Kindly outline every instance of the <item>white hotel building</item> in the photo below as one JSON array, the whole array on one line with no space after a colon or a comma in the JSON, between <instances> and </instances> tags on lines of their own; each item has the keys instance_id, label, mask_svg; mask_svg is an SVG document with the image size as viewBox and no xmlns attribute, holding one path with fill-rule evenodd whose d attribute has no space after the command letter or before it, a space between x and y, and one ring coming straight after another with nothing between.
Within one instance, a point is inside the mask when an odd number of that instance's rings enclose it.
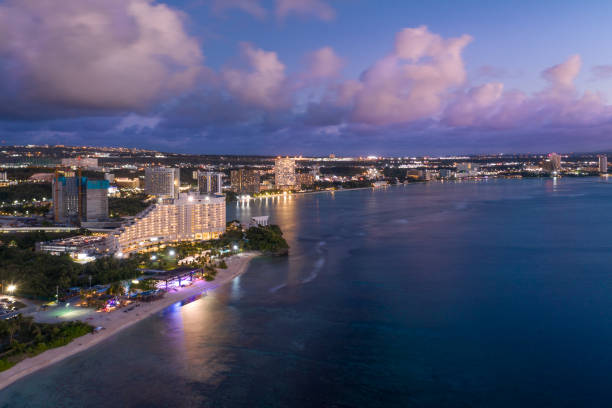
<instances>
[{"instance_id":1,"label":"white hotel building","mask_svg":"<svg viewBox=\"0 0 612 408\"><path fill-rule=\"evenodd\" d=\"M111 251L121 255L145 249L149 247L181 241L217 239L226 230L226 205L224 196L202 195L195 193L180 194L178 198L161 199L158 203L154 204L110 234L108 245Z\"/></svg>"}]
</instances>

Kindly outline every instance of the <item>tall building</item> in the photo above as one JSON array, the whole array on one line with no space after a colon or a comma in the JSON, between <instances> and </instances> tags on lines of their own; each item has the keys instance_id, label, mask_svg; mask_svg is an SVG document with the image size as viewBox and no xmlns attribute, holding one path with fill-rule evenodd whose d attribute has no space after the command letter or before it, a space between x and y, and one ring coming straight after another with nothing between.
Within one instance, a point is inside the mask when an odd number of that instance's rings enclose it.
<instances>
[{"instance_id":1,"label":"tall building","mask_svg":"<svg viewBox=\"0 0 612 408\"><path fill-rule=\"evenodd\" d=\"M231 187L233 191L239 194L251 194L260 192L260 176L258 172L254 170L240 169L236 170L232 170L230 180L231 178Z\"/></svg>"},{"instance_id":2,"label":"tall building","mask_svg":"<svg viewBox=\"0 0 612 408\"><path fill-rule=\"evenodd\" d=\"M290 157L284 158L280 157L275 160L275 165L274 169L275 175L275 182L276 188L281 189L290 189L296 187L295 159Z\"/></svg>"},{"instance_id":3,"label":"tall building","mask_svg":"<svg viewBox=\"0 0 612 408\"><path fill-rule=\"evenodd\" d=\"M65 223L76 224L86 221L99 221L108 219L108 194L109 182L106 180L89 180L85 177L74 177L58 176L53 179L52 189L53 201L54 220L59 223Z\"/></svg>"},{"instance_id":4,"label":"tall building","mask_svg":"<svg viewBox=\"0 0 612 408\"><path fill-rule=\"evenodd\" d=\"M603 174L607 174L608 170L608 163L607 156L605 155L600 155L598 156L599 162L599 173Z\"/></svg>"},{"instance_id":5,"label":"tall building","mask_svg":"<svg viewBox=\"0 0 612 408\"><path fill-rule=\"evenodd\" d=\"M164 199L152 205L109 235L108 240L108 245L112 252L124 254L145 249L152 246L174 242L196 240L208 240L217 238L226 231L226 208L225 197L221 196L202 195L195 193L179 194L177 199Z\"/></svg>"},{"instance_id":6,"label":"tall building","mask_svg":"<svg viewBox=\"0 0 612 408\"><path fill-rule=\"evenodd\" d=\"M197 175L198 186L198 190L200 194L205 194L209 193L216 194L222 194L222 183L223 173L206 172L198 170Z\"/></svg>"},{"instance_id":7,"label":"tall building","mask_svg":"<svg viewBox=\"0 0 612 408\"><path fill-rule=\"evenodd\" d=\"M559 154L555 153L549 153L549 158L553 172L557 172L561 170L561 157Z\"/></svg>"},{"instance_id":8,"label":"tall building","mask_svg":"<svg viewBox=\"0 0 612 408\"><path fill-rule=\"evenodd\" d=\"M314 174L310 173L300 173L296 174L296 182L297 186L301 188L303 186L309 187L313 186L315 181L315 177Z\"/></svg>"},{"instance_id":9,"label":"tall building","mask_svg":"<svg viewBox=\"0 0 612 408\"><path fill-rule=\"evenodd\" d=\"M180 181L180 168L154 167L149 167L145 169L145 190L146 194L167 198L177 198L179 193Z\"/></svg>"}]
</instances>

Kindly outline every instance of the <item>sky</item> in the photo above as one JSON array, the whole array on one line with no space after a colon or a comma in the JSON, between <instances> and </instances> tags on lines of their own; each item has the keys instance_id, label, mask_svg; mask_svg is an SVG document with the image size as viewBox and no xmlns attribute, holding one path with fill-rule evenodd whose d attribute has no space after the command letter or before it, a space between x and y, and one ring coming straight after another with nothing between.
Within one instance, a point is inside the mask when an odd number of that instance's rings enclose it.
<instances>
[{"instance_id":1,"label":"sky","mask_svg":"<svg viewBox=\"0 0 612 408\"><path fill-rule=\"evenodd\" d=\"M376 155L395 156L445 154L612 150L612 52L608 39L612 37L612 1L534 1L283 0L0 0L0 144L55 144L138 147L183 153L220 154Z\"/></svg>"}]
</instances>

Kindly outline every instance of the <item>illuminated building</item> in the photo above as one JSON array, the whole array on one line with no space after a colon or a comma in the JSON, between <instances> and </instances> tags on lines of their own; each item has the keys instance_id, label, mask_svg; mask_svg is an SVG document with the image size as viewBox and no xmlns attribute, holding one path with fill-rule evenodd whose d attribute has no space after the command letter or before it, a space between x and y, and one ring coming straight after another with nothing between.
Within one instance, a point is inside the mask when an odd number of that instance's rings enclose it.
<instances>
[{"instance_id":1,"label":"illuminated building","mask_svg":"<svg viewBox=\"0 0 612 408\"><path fill-rule=\"evenodd\" d=\"M61 160L62 166L68 167L81 168L90 169L98 169L98 158L92 158L84 157L86 158L78 157L75 158L65 158Z\"/></svg>"},{"instance_id":2,"label":"illuminated building","mask_svg":"<svg viewBox=\"0 0 612 408\"><path fill-rule=\"evenodd\" d=\"M314 185L315 179L315 175L311 173L297 173L296 176L297 186L299 187L303 186L310 187Z\"/></svg>"},{"instance_id":3,"label":"illuminated building","mask_svg":"<svg viewBox=\"0 0 612 408\"><path fill-rule=\"evenodd\" d=\"M240 169L236 170L232 170L230 180L231 178L231 187L233 191L239 194L251 194L260 192L260 176L258 172L254 170Z\"/></svg>"},{"instance_id":4,"label":"illuminated building","mask_svg":"<svg viewBox=\"0 0 612 408\"><path fill-rule=\"evenodd\" d=\"M275 182L276 188L281 189L293 189L296 185L295 160L296 159L287 157L288 158L282 158L280 157L275 160L274 172L275 174Z\"/></svg>"},{"instance_id":5,"label":"illuminated building","mask_svg":"<svg viewBox=\"0 0 612 408\"><path fill-rule=\"evenodd\" d=\"M202 195L195 193L180 194L176 199L162 199L157 203L152 205L109 235L109 247L114 253L125 254L161 244L181 241L206 240L218 238L226 229L226 205L224 196Z\"/></svg>"},{"instance_id":6,"label":"illuminated building","mask_svg":"<svg viewBox=\"0 0 612 408\"><path fill-rule=\"evenodd\" d=\"M58 176L53 179L52 189L53 201L54 220L59 223L79 223L83 221L98 221L108 219L108 192L109 184L107 180L89 180L85 177L74 177Z\"/></svg>"},{"instance_id":7,"label":"illuminated building","mask_svg":"<svg viewBox=\"0 0 612 408\"><path fill-rule=\"evenodd\" d=\"M136 177L134 178L119 178L114 178L114 182L117 187L124 188L139 188L140 186L140 179Z\"/></svg>"},{"instance_id":8,"label":"illuminated building","mask_svg":"<svg viewBox=\"0 0 612 408\"><path fill-rule=\"evenodd\" d=\"M599 155L598 157L599 161L599 173L604 174L606 174L608 171L608 165L607 156L603 155Z\"/></svg>"},{"instance_id":9,"label":"illuminated building","mask_svg":"<svg viewBox=\"0 0 612 408\"><path fill-rule=\"evenodd\" d=\"M149 167L145 169L145 192L150 195L168 198L177 198L179 193L180 181L180 169L176 168L156 167Z\"/></svg>"},{"instance_id":10,"label":"illuminated building","mask_svg":"<svg viewBox=\"0 0 612 408\"><path fill-rule=\"evenodd\" d=\"M479 166L473 163L469 162L465 163L458 163L457 166L457 170L456 177L460 178L463 177L470 177L477 176L479 171Z\"/></svg>"},{"instance_id":11,"label":"illuminated building","mask_svg":"<svg viewBox=\"0 0 612 408\"><path fill-rule=\"evenodd\" d=\"M222 183L223 173L206 172L197 170L198 190L200 194L205 194L209 193L216 194L222 194Z\"/></svg>"},{"instance_id":12,"label":"illuminated building","mask_svg":"<svg viewBox=\"0 0 612 408\"><path fill-rule=\"evenodd\" d=\"M552 167L552 172L557 172L562 169L561 168L561 156L558 154L554 153L550 153L549 155L549 159Z\"/></svg>"}]
</instances>

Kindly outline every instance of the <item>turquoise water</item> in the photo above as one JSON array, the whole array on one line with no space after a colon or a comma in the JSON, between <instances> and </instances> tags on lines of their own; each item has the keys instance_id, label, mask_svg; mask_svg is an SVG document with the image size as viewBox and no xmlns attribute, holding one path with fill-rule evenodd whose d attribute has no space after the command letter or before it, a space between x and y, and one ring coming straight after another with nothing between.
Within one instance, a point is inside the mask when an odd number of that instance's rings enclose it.
<instances>
[{"instance_id":1,"label":"turquoise water","mask_svg":"<svg viewBox=\"0 0 612 408\"><path fill-rule=\"evenodd\" d=\"M0 407L116 406L120 407L425 407L610 406L612 394L608 379L612 358L612 184L598 178L578 179L567 178L424 184L310 195L228 206L228 219L268 215L283 228L292 250L288 258L254 259L248 272L204 298L181 307L176 305L126 330L106 342L26 378L0 392Z\"/></svg>"}]
</instances>

